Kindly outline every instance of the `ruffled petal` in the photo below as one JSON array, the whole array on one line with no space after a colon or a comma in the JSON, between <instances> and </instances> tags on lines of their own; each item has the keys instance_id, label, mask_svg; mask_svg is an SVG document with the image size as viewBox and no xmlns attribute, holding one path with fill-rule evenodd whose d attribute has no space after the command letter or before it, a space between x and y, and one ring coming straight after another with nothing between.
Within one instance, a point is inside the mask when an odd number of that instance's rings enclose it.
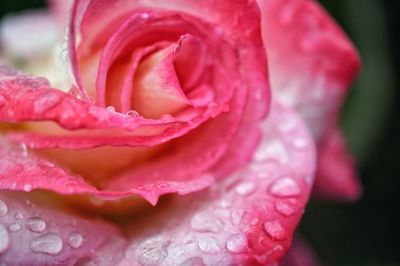
<instances>
[{"instance_id":1,"label":"ruffled petal","mask_svg":"<svg viewBox=\"0 0 400 266\"><path fill-rule=\"evenodd\" d=\"M320 265L320 264L314 252L307 242L298 236L296 236L288 253L283 260L281 265L284 266L316 266Z\"/></svg>"},{"instance_id":2,"label":"ruffled petal","mask_svg":"<svg viewBox=\"0 0 400 266\"><path fill-rule=\"evenodd\" d=\"M155 212L130 226L130 243L124 253L124 259L117 265L237 265L274 265L284 256L290 245L293 232L304 210L312 185L315 162L315 153L312 139L298 115L279 105L274 105L269 119L260 125L263 135L263 140L258 147L250 164L244 167L206 191L172 199ZM282 122L289 122L294 124L293 132L286 132L281 128Z\"/></svg>"},{"instance_id":3,"label":"ruffled petal","mask_svg":"<svg viewBox=\"0 0 400 266\"><path fill-rule=\"evenodd\" d=\"M142 117L119 113L109 109L98 107L92 103L80 100L73 95L51 88L47 80L43 78L30 77L3 67L0 79L0 121L7 122L46 121L54 121L63 128L75 131L58 135L31 133L15 133L13 138L24 143L33 148L60 148L75 149L90 148L107 145L118 146L154 146L185 134L206 120L215 109L205 113L196 120L184 121L176 119L170 116L158 120L146 119ZM222 110L227 107L215 107ZM142 129L138 134L137 129ZM84 131L76 131L81 129Z\"/></svg>"},{"instance_id":4,"label":"ruffled petal","mask_svg":"<svg viewBox=\"0 0 400 266\"><path fill-rule=\"evenodd\" d=\"M340 131L334 131L324 141L320 147L319 161L318 165L317 174L318 177L315 182L316 192L318 196L325 198L337 199L337 195L341 195L342 198L348 200L356 200L361 196L362 190L361 186L357 178L357 176L355 164L351 156L347 150L344 138Z\"/></svg>"},{"instance_id":5,"label":"ruffled petal","mask_svg":"<svg viewBox=\"0 0 400 266\"><path fill-rule=\"evenodd\" d=\"M323 145L329 137L330 132L335 130L342 102L352 81L360 68L360 59L355 49L345 34L324 10L314 1L299 0L277 1L258 0L262 11L263 23L263 38L266 45L270 70L271 86L278 99L299 111L306 121L319 145ZM359 192L354 190L355 195L341 194L341 190L336 190L337 197L356 198ZM346 175L334 177L342 180L355 177L350 175ZM345 181L347 183L354 183L353 179ZM315 187L318 192L320 181ZM329 170L323 170L325 174ZM349 189L346 193L350 193Z\"/></svg>"}]
</instances>

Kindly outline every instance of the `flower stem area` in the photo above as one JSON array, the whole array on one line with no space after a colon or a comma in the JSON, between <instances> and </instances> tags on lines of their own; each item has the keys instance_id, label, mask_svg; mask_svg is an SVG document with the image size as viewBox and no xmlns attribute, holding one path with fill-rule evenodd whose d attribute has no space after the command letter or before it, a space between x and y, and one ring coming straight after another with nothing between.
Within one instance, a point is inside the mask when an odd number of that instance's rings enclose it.
<instances>
[{"instance_id":1,"label":"flower stem area","mask_svg":"<svg viewBox=\"0 0 400 266\"><path fill-rule=\"evenodd\" d=\"M400 264L400 214L399 210L400 196L400 166L399 162L400 152L400 94L400 37L398 32L400 24L400 0L367 0L359 1L337 0L320 0L321 4L326 8L352 38L359 49L364 66L359 77L355 82L344 108L341 123L351 149L356 158L364 191L361 199L353 203L322 201L314 197L307 208L300 226L299 231L314 249L322 265L335 266L381 265L387 266ZM0 19L8 13L30 8L45 6L45 0L1 0L0 5Z\"/></svg>"}]
</instances>

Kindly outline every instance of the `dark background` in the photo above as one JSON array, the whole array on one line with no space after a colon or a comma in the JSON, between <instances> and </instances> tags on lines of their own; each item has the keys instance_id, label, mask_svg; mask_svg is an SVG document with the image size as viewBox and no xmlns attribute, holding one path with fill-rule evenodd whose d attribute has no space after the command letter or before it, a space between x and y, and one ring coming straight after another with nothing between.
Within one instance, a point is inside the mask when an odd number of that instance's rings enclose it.
<instances>
[{"instance_id":1,"label":"dark background","mask_svg":"<svg viewBox=\"0 0 400 266\"><path fill-rule=\"evenodd\" d=\"M354 41L360 52L363 63L363 69L353 87L343 112L342 126L348 138L350 146L356 157L364 189L363 197L357 202L353 203L328 202L312 199L308 207L300 227L301 234L308 240L315 250L323 265L341 266L376 265L400 265L400 200L400 159L400 118L399 92L400 54L400 0L321 0L322 5L324 5ZM0 16L10 12L43 5L45 1L35 0L0 0Z\"/></svg>"}]
</instances>

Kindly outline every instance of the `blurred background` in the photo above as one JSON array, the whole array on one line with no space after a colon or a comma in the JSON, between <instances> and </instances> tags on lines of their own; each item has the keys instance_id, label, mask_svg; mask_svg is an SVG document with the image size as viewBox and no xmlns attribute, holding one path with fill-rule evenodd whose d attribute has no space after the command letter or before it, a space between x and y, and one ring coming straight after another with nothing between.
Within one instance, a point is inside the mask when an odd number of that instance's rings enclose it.
<instances>
[{"instance_id":1,"label":"blurred background","mask_svg":"<svg viewBox=\"0 0 400 266\"><path fill-rule=\"evenodd\" d=\"M334 202L323 202L313 198L307 209L300 227L300 232L309 242L315 250L322 264L336 266L380 265L385 266L400 265L400 131L400 75L400 0L319 0L344 29L355 43L360 52L363 63L363 69L353 87L343 110L342 125L356 159L364 188L363 197L356 203ZM0 16L23 9L44 6L44 0L1 0L0 5Z\"/></svg>"},{"instance_id":2,"label":"blurred background","mask_svg":"<svg viewBox=\"0 0 400 266\"><path fill-rule=\"evenodd\" d=\"M400 0L364 0L360 1L336 0L321 0L321 4L331 13L352 39L359 50L363 63L363 69L354 84L342 114L342 125L359 167L359 172L364 188L363 197L357 202L349 204L343 203L320 202L314 199L308 207L301 225L300 230L316 251L323 265L380 265L384 266L400 265L400 154L400 75Z\"/></svg>"}]
</instances>

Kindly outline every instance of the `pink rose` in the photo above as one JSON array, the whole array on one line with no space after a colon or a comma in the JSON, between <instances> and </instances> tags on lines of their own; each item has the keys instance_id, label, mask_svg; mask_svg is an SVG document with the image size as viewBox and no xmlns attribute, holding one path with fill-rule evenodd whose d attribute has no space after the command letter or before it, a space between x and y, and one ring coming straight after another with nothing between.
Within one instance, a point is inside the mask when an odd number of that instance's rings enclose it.
<instances>
[{"instance_id":1,"label":"pink rose","mask_svg":"<svg viewBox=\"0 0 400 266\"><path fill-rule=\"evenodd\" d=\"M351 159L345 154L343 140L336 127L338 112L346 90L359 65L357 54L343 33L314 1L297 0L283 1L213 0L114 0L78 0L73 3L68 36L68 57L72 71L72 87L51 75L52 84L45 78L29 76L4 66L0 70L0 116L2 135L0 141L0 210L0 260L12 265L73 265L77 264L118 265L272 265L280 261L289 249L294 231L308 199L317 169L315 147L319 150L318 189L322 194L328 183L336 190L328 192L333 196L357 197L359 189L353 180ZM60 7L56 1L51 1L56 20L63 24L66 7ZM336 182L337 178L346 180L343 187ZM66 92L52 87L58 83ZM147 206L142 199L147 201L156 207ZM99 220L113 215L114 219Z\"/></svg>"}]
</instances>

